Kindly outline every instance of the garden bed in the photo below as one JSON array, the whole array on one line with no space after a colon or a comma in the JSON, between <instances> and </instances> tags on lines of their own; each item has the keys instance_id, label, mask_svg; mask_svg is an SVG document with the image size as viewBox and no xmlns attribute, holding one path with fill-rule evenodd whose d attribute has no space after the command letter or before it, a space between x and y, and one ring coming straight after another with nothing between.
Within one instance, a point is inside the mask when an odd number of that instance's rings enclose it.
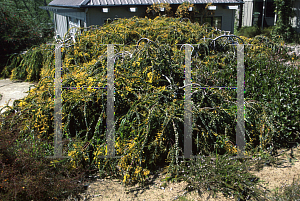
<instances>
[{"instance_id":1,"label":"garden bed","mask_svg":"<svg viewBox=\"0 0 300 201\"><path fill-rule=\"evenodd\" d=\"M92 176L96 179L89 181L87 189L84 193L78 195L83 199L96 201L105 200L122 200L127 201L132 200L164 200L168 201L175 200L197 200L201 201L210 200L220 201L233 200L232 196L226 197L219 192L213 198L213 192L204 190L202 195L199 195L197 190L192 191L190 192L184 189L189 185L186 181L174 182L167 182L163 180L167 177L167 173L162 168L155 173L152 173L149 179L149 184L143 187L138 184L134 186L125 187L120 180L107 177L102 179L97 175ZM280 194L284 193L285 187L292 186L294 179L296 183L300 184L300 146L292 149L294 158L290 157L291 149L282 149L278 150L279 155L269 160L265 160L261 158L261 162L257 156L256 165L249 166L249 171L259 178L260 180L264 181L261 188L265 195L265 200L271 201L275 200L275 190ZM300 186L296 186L296 188L300 194ZM67 201L71 200L71 197L65 200ZM274 160L274 165L271 161Z\"/></svg>"}]
</instances>

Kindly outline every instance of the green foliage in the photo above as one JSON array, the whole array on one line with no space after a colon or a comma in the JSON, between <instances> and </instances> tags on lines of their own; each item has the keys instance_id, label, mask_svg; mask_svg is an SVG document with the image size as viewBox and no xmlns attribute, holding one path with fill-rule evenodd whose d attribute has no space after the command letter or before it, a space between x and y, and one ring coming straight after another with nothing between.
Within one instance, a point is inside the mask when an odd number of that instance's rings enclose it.
<instances>
[{"instance_id":1,"label":"green foliage","mask_svg":"<svg viewBox=\"0 0 300 201\"><path fill-rule=\"evenodd\" d=\"M269 38L272 38L275 27L276 26L269 26L271 27L266 27L262 30L261 34Z\"/></svg>"},{"instance_id":2,"label":"green foliage","mask_svg":"<svg viewBox=\"0 0 300 201\"><path fill-rule=\"evenodd\" d=\"M9 56L14 53L18 53L34 45L43 43L52 37L51 22L50 15L48 16L45 11L44 11L38 7L44 5L44 1L17 1L1 0L0 3L0 36L1 50L0 54L1 58L1 66L0 71L2 70L2 66L6 64L6 61Z\"/></svg>"},{"instance_id":3,"label":"green foliage","mask_svg":"<svg viewBox=\"0 0 300 201\"><path fill-rule=\"evenodd\" d=\"M249 38L260 37L264 37L264 36L272 40L273 44L275 42L279 44L283 44L284 42L284 38L277 34L276 31L276 26L265 27L262 31L259 27L255 26L253 26L249 27L245 26L235 31L236 35L240 36L244 36ZM295 42L298 41L297 39ZM294 38L296 39L295 36Z\"/></svg>"},{"instance_id":4,"label":"green foliage","mask_svg":"<svg viewBox=\"0 0 300 201\"><path fill-rule=\"evenodd\" d=\"M240 28L238 31L238 35L240 36L244 36L250 38L252 38L261 33L260 29L256 26L252 26L248 27L247 26Z\"/></svg>"},{"instance_id":5,"label":"green foliage","mask_svg":"<svg viewBox=\"0 0 300 201\"><path fill-rule=\"evenodd\" d=\"M48 51L50 50L48 46L44 44L39 47L33 47L29 49L26 53L22 54L14 54L10 57L10 61L9 65L6 66L1 73L1 74L4 78L9 77L13 79L23 80L30 81L38 81L40 78L40 70L41 70L43 66L48 66L53 64L54 56L54 51Z\"/></svg>"},{"instance_id":6,"label":"green foliage","mask_svg":"<svg viewBox=\"0 0 300 201\"><path fill-rule=\"evenodd\" d=\"M295 33L295 30L292 28L291 23L291 17L292 19L295 15L294 11L293 10L293 1L291 0L275 0L276 10L275 12L277 13L278 17L274 31L275 31L275 34L279 35L283 38L285 42L291 42L293 41L293 37Z\"/></svg>"},{"instance_id":7,"label":"green foliage","mask_svg":"<svg viewBox=\"0 0 300 201\"><path fill-rule=\"evenodd\" d=\"M187 159L183 160L177 168L175 174L176 180L183 180L189 183L188 184L185 190L191 191L196 189L201 197L202 193L207 191L214 196L216 192L220 192L226 197L233 197L237 200L241 199L242 200L253 198L253 200L258 200L264 196L263 191L256 187L261 183L253 174L249 173L249 166L255 164L255 160L244 161L244 159L238 160L230 159L225 155L216 155L214 154L208 157L198 156L200 158L194 159Z\"/></svg>"},{"instance_id":8,"label":"green foliage","mask_svg":"<svg viewBox=\"0 0 300 201\"><path fill-rule=\"evenodd\" d=\"M278 146L286 145L288 141L293 141L299 138L298 137L297 131L299 127L299 119L294 117L292 110L297 114L299 111L299 104L297 100L300 97L294 92L299 90L299 86L297 84L297 80L295 76L298 72L294 65L285 65L278 57L279 53L284 57L281 59L294 60L290 57L286 57L286 50L282 47L276 45L264 37L258 36L250 43L259 45L261 46L251 47L254 51L247 56L245 63L246 70L245 73L245 82L246 86L253 86L246 88L245 98L259 101L256 109L251 111L252 115L256 114L262 116L261 123L251 120L255 128L255 124L260 124L259 129L257 126L257 131L263 135L272 136L274 145ZM263 54L267 49L275 51L277 53L263 56ZM269 129L266 130L266 125L269 125ZM254 87L257 82L259 82L258 86ZM278 73L273 72L275 68ZM264 45L260 44L265 41Z\"/></svg>"}]
</instances>

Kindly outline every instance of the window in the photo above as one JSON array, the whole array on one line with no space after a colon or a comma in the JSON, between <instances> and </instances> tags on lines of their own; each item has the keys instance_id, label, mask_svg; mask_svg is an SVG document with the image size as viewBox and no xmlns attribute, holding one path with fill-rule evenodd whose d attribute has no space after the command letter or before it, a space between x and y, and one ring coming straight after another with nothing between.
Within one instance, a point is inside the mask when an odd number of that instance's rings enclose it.
<instances>
[{"instance_id":1,"label":"window","mask_svg":"<svg viewBox=\"0 0 300 201\"><path fill-rule=\"evenodd\" d=\"M220 17L213 17L212 20L212 25L213 27L217 27L219 29L223 28L222 27L222 18Z\"/></svg>"},{"instance_id":2,"label":"window","mask_svg":"<svg viewBox=\"0 0 300 201\"><path fill-rule=\"evenodd\" d=\"M206 17L205 19L204 17L203 24L208 24L212 26L212 17Z\"/></svg>"},{"instance_id":3,"label":"window","mask_svg":"<svg viewBox=\"0 0 300 201\"><path fill-rule=\"evenodd\" d=\"M69 22L70 28L73 27L79 27L80 26L79 21L80 20L73 17L69 17Z\"/></svg>"},{"instance_id":4,"label":"window","mask_svg":"<svg viewBox=\"0 0 300 201\"><path fill-rule=\"evenodd\" d=\"M220 17L206 17L203 19L203 23L205 23L209 24L213 27L215 27L219 29L222 29L222 17L218 16Z\"/></svg>"}]
</instances>

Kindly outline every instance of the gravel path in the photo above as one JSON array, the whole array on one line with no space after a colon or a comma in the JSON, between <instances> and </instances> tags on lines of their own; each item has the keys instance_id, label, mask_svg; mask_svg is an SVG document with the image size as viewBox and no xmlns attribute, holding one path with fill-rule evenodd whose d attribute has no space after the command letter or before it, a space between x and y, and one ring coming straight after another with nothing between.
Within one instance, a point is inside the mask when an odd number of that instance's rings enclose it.
<instances>
[{"instance_id":1,"label":"gravel path","mask_svg":"<svg viewBox=\"0 0 300 201\"><path fill-rule=\"evenodd\" d=\"M37 83L33 83L20 81L11 80L7 78L8 79L1 79L0 82L0 93L2 96L2 98L0 98L0 113L2 113L8 108L3 109L1 109L7 105L12 106L14 101L20 99L21 99L27 96L27 92L28 92L30 88L34 87Z\"/></svg>"}]
</instances>

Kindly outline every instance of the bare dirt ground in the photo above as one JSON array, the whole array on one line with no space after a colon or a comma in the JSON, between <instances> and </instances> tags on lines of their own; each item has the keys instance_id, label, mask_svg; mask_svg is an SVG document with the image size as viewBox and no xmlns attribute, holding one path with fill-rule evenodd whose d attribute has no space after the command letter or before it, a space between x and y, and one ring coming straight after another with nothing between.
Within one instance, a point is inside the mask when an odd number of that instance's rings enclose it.
<instances>
[{"instance_id":1,"label":"bare dirt ground","mask_svg":"<svg viewBox=\"0 0 300 201\"><path fill-rule=\"evenodd\" d=\"M221 201L234 200L233 198L226 198L221 193L216 195L218 196L213 198L211 197L208 191L203 193L201 197L198 195L197 191L189 192L184 190L188 183L183 181L182 182L168 183L164 185L162 179L165 178L166 174L162 172L150 176L150 184L142 188L137 185L132 187L125 187L119 180L107 178L103 179L98 179L90 184L85 193L79 195L87 200L99 201L106 200L134 201L171 200L196 200L200 201L209 200ZM250 166L250 172L252 173L263 181L263 187L271 191L277 188L281 190L283 186L292 185L293 179L297 179L300 174L300 147L296 148L293 148L294 159L290 163L290 150L282 149L278 151L280 164L271 166L264 166L262 170L256 171ZM186 199L178 199L182 196Z\"/></svg>"}]
</instances>

